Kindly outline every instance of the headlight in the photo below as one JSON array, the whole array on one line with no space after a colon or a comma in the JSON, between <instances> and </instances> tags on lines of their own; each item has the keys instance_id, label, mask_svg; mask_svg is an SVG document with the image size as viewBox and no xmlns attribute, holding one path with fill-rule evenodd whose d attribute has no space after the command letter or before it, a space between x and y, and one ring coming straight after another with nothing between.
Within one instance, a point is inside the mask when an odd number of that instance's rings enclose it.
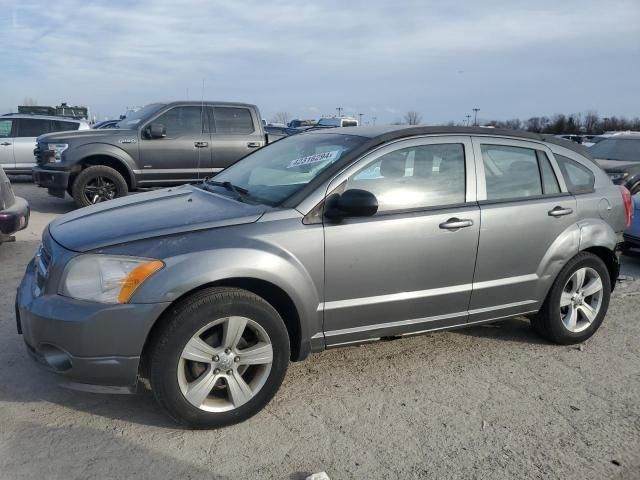
<instances>
[{"instance_id":1,"label":"headlight","mask_svg":"<svg viewBox=\"0 0 640 480\"><path fill-rule=\"evenodd\" d=\"M47 147L48 150L54 152L54 160L55 162L59 162L61 161L62 153L68 148L68 144L61 143L57 143L55 144L48 144Z\"/></svg>"},{"instance_id":2,"label":"headlight","mask_svg":"<svg viewBox=\"0 0 640 480\"><path fill-rule=\"evenodd\" d=\"M626 172L622 172L620 173L608 173L609 178L614 182L618 182L625 179L625 178L630 174Z\"/></svg>"},{"instance_id":3,"label":"headlight","mask_svg":"<svg viewBox=\"0 0 640 480\"><path fill-rule=\"evenodd\" d=\"M127 303L140 285L157 271L164 267L164 263L159 260L132 257L99 255L88 254L79 256L70 261L66 268L63 278L60 294L81 300L95 301L101 303Z\"/></svg>"}]
</instances>

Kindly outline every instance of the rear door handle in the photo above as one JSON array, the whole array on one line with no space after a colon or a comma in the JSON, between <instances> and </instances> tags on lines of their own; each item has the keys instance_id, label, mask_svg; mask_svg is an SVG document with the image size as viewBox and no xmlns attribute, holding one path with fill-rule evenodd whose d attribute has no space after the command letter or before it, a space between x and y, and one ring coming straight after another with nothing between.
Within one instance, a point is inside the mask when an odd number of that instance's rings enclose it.
<instances>
[{"instance_id":1,"label":"rear door handle","mask_svg":"<svg viewBox=\"0 0 640 480\"><path fill-rule=\"evenodd\" d=\"M252 148L256 148L260 147L260 143L258 142L249 142L248 144L247 142L247 147Z\"/></svg>"},{"instance_id":2,"label":"rear door handle","mask_svg":"<svg viewBox=\"0 0 640 480\"><path fill-rule=\"evenodd\" d=\"M564 208L560 206L555 206L552 210L548 211L548 216L558 217L572 214L573 213L573 209L569 208Z\"/></svg>"},{"instance_id":3,"label":"rear door handle","mask_svg":"<svg viewBox=\"0 0 640 480\"><path fill-rule=\"evenodd\" d=\"M455 217L449 219L445 222L439 224L439 229L453 230L457 230L457 229L469 227L473 225L473 221L469 219L459 219Z\"/></svg>"},{"instance_id":4,"label":"rear door handle","mask_svg":"<svg viewBox=\"0 0 640 480\"><path fill-rule=\"evenodd\" d=\"M13 144L9 142L2 142L4 143L0 143L1 146L9 146Z\"/></svg>"},{"instance_id":5,"label":"rear door handle","mask_svg":"<svg viewBox=\"0 0 640 480\"><path fill-rule=\"evenodd\" d=\"M200 142L195 142L194 145L197 148L203 148L208 146L208 142L198 141Z\"/></svg>"}]
</instances>

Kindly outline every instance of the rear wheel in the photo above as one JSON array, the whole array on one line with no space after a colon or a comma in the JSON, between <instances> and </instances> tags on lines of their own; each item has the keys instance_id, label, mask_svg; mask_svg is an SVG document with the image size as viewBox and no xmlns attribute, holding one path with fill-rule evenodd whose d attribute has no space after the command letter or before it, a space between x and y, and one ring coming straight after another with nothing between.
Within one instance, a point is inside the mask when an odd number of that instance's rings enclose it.
<instances>
[{"instance_id":1,"label":"rear wheel","mask_svg":"<svg viewBox=\"0 0 640 480\"><path fill-rule=\"evenodd\" d=\"M276 393L285 375L289 359L289 342L286 327L275 309L260 297L244 290L225 288L210 288L197 293L176 306L158 334L152 347L149 368L151 387L160 405L178 422L194 428L216 428L240 422L259 412Z\"/></svg>"},{"instance_id":2,"label":"rear wheel","mask_svg":"<svg viewBox=\"0 0 640 480\"><path fill-rule=\"evenodd\" d=\"M603 261L595 255L584 251L568 262L557 277L541 309L531 320L532 325L539 334L551 341L562 344L580 343L591 337L600 326L608 309L611 289L611 282L607 268Z\"/></svg>"},{"instance_id":3,"label":"rear wheel","mask_svg":"<svg viewBox=\"0 0 640 480\"><path fill-rule=\"evenodd\" d=\"M119 172L112 168L102 165L88 167L79 173L75 179L72 186L72 195L78 207L83 207L128 195L128 187L125 179Z\"/></svg>"}]
</instances>

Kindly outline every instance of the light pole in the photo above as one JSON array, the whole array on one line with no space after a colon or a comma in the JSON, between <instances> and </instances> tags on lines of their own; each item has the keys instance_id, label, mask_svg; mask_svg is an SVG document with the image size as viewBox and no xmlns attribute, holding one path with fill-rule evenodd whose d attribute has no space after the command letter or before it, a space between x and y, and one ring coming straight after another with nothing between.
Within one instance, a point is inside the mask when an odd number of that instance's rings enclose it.
<instances>
[{"instance_id":1,"label":"light pole","mask_svg":"<svg viewBox=\"0 0 640 480\"><path fill-rule=\"evenodd\" d=\"M471 116L472 115L468 114L466 116L466 125L469 126L470 126L470 120Z\"/></svg>"},{"instance_id":2,"label":"light pole","mask_svg":"<svg viewBox=\"0 0 640 480\"><path fill-rule=\"evenodd\" d=\"M362 126L362 119L364 114L362 113L360 113L358 114L359 118L359 126Z\"/></svg>"},{"instance_id":3,"label":"light pole","mask_svg":"<svg viewBox=\"0 0 640 480\"><path fill-rule=\"evenodd\" d=\"M372 118L373 125L376 125L376 122L377 118L378 117L374 116Z\"/></svg>"},{"instance_id":4,"label":"light pole","mask_svg":"<svg viewBox=\"0 0 640 480\"><path fill-rule=\"evenodd\" d=\"M474 112L474 126L477 126L477 112L481 110L478 108L474 108L472 109Z\"/></svg>"},{"instance_id":5,"label":"light pole","mask_svg":"<svg viewBox=\"0 0 640 480\"><path fill-rule=\"evenodd\" d=\"M336 116L340 117L343 115L341 115L343 108L344 107L336 107L336 108L338 115Z\"/></svg>"}]
</instances>

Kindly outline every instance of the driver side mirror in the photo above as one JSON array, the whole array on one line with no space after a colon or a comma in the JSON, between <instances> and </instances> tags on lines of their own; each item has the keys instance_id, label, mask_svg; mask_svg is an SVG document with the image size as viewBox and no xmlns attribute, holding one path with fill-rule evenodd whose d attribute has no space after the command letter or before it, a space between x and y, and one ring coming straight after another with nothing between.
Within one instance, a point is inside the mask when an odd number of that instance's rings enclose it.
<instances>
[{"instance_id":1,"label":"driver side mirror","mask_svg":"<svg viewBox=\"0 0 640 480\"><path fill-rule=\"evenodd\" d=\"M162 138L166 136L166 129L164 125L157 123L151 123L145 128L146 134L148 138Z\"/></svg>"},{"instance_id":2,"label":"driver side mirror","mask_svg":"<svg viewBox=\"0 0 640 480\"><path fill-rule=\"evenodd\" d=\"M378 201L374 194L368 191L359 189L351 189L339 194L335 194L329 197L326 202L324 215L328 218L334 220L338 220L345 217L366 217L376 215L378 208Z\"/></svg>"}]
</instances>

